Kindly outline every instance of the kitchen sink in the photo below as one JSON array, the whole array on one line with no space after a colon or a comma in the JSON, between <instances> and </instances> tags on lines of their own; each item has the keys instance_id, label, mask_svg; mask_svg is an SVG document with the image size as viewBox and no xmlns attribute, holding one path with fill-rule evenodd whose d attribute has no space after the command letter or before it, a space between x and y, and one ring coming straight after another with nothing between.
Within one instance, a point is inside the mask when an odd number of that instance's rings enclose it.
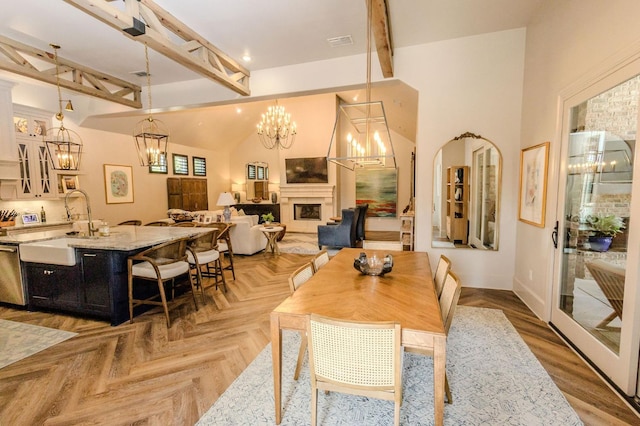
<instances>
[{"instance_id":1,"label":"kitchen sink","mask_svg":"<svg viewBox=\"0 0 640 426\"><path fill-rule=\"evenodd\" d=\"M48 240L19 244L20 259L25 262L32 262L70 266L74 266L76 263L75 249L68 244L75 240L72 238L59 238Z\"/></svg>"}]
</instances>

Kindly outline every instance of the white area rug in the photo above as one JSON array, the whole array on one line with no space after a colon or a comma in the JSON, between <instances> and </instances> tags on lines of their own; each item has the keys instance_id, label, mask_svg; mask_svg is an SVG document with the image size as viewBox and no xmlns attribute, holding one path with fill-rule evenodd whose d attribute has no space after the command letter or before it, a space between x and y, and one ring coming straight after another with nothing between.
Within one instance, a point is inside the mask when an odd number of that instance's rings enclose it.
<instances>
[{"instance_id":1,"label":"white area rug","mask_svg":"<svg viewBox=\"0 0 640 426\"><path fill-rule=\"evenodd\" d=\"M282 253L311 254L315 254L319 252L318 241L317 234L311 233L299 233L287 232L282 240L278 244L279 248Z\"/></svg>"},{"instance_id":2,"label":"white area rug","mask_svg":"<svg viewBox=\"0 0 640 426\"><path fill-rule=\"evenodd\" d=\"M498 310L459 306L456 312L448 340L447 372L453 396L453 404L445 404L445 425L521 425L525 426L578 425L583 424L554 383L502 312ZM196 424L201 425L275 425L271 348L269 344ZM403 384L403 402L401 410L401 425L433 425L433 365L431 357L406 353L404 357ZM393 425L393 403L332 392L328 396L320 392L318 400L318 425ZM283 425L310 424L310 390L308 364L306 360L298 381L293 380L299 342L299 333L283 331Z\"/></svg>"},{"instance_id":3,"label":"white area rug","mask_svg":"<svg viewBox=\"0 0 640 426\"><path fill-rule=\"evenodd\" d=\"M0 320L0 368L1 368L34 354L74 336L78 333L69 332L11 321L4 320Z\"/></svg>"}]
</instances>

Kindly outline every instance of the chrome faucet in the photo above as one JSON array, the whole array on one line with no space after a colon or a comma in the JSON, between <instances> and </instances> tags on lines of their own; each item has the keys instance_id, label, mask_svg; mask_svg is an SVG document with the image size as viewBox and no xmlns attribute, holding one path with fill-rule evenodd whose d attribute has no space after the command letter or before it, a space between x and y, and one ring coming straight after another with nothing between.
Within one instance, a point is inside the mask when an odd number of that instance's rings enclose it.
<instances>
[{"instance_id":1,"label":"chrome faucet","mask_svg":"<svg viewBox=\"0 0 640 426\"><path fill-rule=\"evenodd\" d=\"M85 190L79 189L72 189L67 192L65 196L65 210L66 208L68 218L70 218L70 210L68 204L68 199L71 194L75 192L79 192L84 195L87 209L89 235L92 237L97 229L92 228L92 217L91 213L90 200L88 195Z\"/></svg>"}]
</instances>

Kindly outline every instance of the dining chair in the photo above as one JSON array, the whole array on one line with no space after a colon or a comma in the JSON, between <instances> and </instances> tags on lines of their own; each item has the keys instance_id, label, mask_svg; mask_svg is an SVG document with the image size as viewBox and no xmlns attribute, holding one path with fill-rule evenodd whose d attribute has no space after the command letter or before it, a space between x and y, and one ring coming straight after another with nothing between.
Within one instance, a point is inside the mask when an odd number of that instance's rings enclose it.
<instances>
[{"instance_id":1,"label":"dining chair","mask_svg":"<svg viewBox=\"0 0 640 426\"><path fill-rule=\"evenodd\" d=\"M204 304L205 302L204 284L203 277L211 277L215 278L215 287L217 291L220 280L226 293L226 282L224 276L220 259L220 255L217 249L218 243L217 244L218 229L212 229L211 231L191 237L189 240L187 248L187 261L195 272L196 286L200 288Z\"/></svg>"},{"instance_id":2,"label":"dining chair","mask_svg":"<svg viewBox=\"0 0 640 426\"><path fill-rule=\"evenodd\" d=\"M625 268L598 259L590 262L586 262L586 266L597 284L600 288L610 304L613 310L613 312L597 324L595 328L604 328L618 316L622 321L624 292L625 274L626 272Z\"/></svg>"},{"instance_id":3,"label":"dining chair","mask_svg":"<svg viewBox=\"0 0 640 426\"><path fill-rule=\"evenodd\" d=\"M230 229L232 225L228 223L218 222L213 222L205 225L205 226L219 229L218 240L218 250L220 254L226 255L229 261L228 265L223 266L223 270L229 270L232 272L233 280L235 280L235 272L233 256L233 250L231 242L230 233Z\"/></svg>"},{"instance_id":4,"label":"dining chair","mask_svg":"<svg viewBox=\"0 0 640 426\"><path fill-rule=\"evenodd\" d=\"M143 226L170 226L170 223L165 221L153 221L151 222L147 223Z\"/></svg>"},{"instance_id":5,"label":"dining chair","mask_svg":"<svg viewBox=\"0 0 640 426\"><path fill-rule=\"evenodd\" d=\"M439 298L444 284L445 279L451 267L451 263L449 259L445 256L441 255L438 262L434 276L434 283L437 297Z\"/></svg>"},{"instance_id":6,"label":"dining chair","mask_svg":"<svg viewBox=\"0 0 640 426\"><path fill-rule=\"evenodd\" d=\"M311 262L312 262L314 273L318 271L322 266L326 265L329 261L330 260L328 252L325 248L315 255Z\"/></svg>"},{"instance_id":7,"label":"dining chair","mask_svg":"<svg viewBox=\"0 0 640 426\"><path fill-rule=\"evenodd\" d=\"M403 251L403 245L401 241L383 241L363 240L363 249L385 250L398 251Z\"/></svg>"},{"instance_id":8,"label":"dining chair","mask_svg":"<svg viewBox=\"0 0 640 426\"><path fill-rule=\"evenodd\" d=\"M439 298L439 304L444 326L445 333L448 337L450 327L452 322L455 310L461 291L461 285L459 279L452 271L448 271L445 278L441 294ZM407 352L417 353L422 355L433 356L433 350L429 350L412 348L405 348L406 353ZM445 393L448 403L451 404L453 400L446 372L445 373Z\"/></svg>"},{"instance_id":9,"label":"dining chair","mask_svg":"<svg viewBox=\"0 0 640 426\"><path fill-rule=\"evenodd\" d=\"M311 313L307 320L307 328L311 382L311 425L317 425L317 410L318 390L331 391L377 398L394 402L394 424L399 425L402 396L402 364L401 325L396 322L361 322L332 319Z\"/></svg>"},{"instance_id":10,"label":"dining chair","mask_svg":"<svg viewBox=\"0 0 640 426\"><path fill-rule=\"evenodd\" d=\"M187 251L188 237L180 239L157 245L129 257L127 261L128 269L128 291L130 322L133 323L133 313L134 307L145 304L150 305L162 306L166 317L167 327L171 328L171 323L165 289L165 283L171 280L172 301L176 285L175 278L187 274L196 310L198 310L194 285L187 259ZM160 301L154 300L158 297L157 293L142 300L134 297L134 285L141 285L146 281L152 281L157 283Z\"/></svg>"},{"instance_id":11,"label":"dining chair","mask_svg":"<svg viewBox=\"0 0 640 426\"><path fill-rule=\"evenodd\" d=\"M315 274L315 268L312 261L304 264L297 269L289 276L288 280L292 296L296 290L310 279ZM305 330L300 332L301 342L296 367L294 374L294 380L298 380L307 346L307 339Z\"/></svg>"},{"instance_id":12,"label":"dining chair","mask_svg":"<svg viewBox=\"0 0 640 426\"><path fill-rule=\"evenodd\" d=\"M118 223L118 225L130 225L139 226L143 223L139 220L129 220L125 221Z\"/></svg>"}]
</instances>

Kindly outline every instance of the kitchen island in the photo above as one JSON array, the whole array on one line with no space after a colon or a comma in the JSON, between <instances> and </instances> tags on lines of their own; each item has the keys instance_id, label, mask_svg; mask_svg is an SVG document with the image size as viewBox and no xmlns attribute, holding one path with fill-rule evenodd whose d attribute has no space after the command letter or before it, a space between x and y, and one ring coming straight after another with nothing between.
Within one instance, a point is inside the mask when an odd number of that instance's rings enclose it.
<instances>
[{"instance_id":1,"label":"kitchen island","mask_svg":"<svg viewBox=\"0 0 640 426\"><path fill-rule=\"evenodd\" d=\"M46 258L39 262L21 262L22 276L29 310L53 310L75 314L85 315L110 321L111 325L117 325L129 319L128 304L128 283L127 258L151 246L210 231L206 228L120 226L111 227L110 236L68 238L67 232L56 230L36 232L0 237L0 243L19 245L67 237L69 241L68 245L75 253L75 264L65 265L46 263ZM157 293L155 286L142 286L142 296L150 297ZM133 313L138 314L148 307L142 306Z\"/></svg>"}]
</instances>

